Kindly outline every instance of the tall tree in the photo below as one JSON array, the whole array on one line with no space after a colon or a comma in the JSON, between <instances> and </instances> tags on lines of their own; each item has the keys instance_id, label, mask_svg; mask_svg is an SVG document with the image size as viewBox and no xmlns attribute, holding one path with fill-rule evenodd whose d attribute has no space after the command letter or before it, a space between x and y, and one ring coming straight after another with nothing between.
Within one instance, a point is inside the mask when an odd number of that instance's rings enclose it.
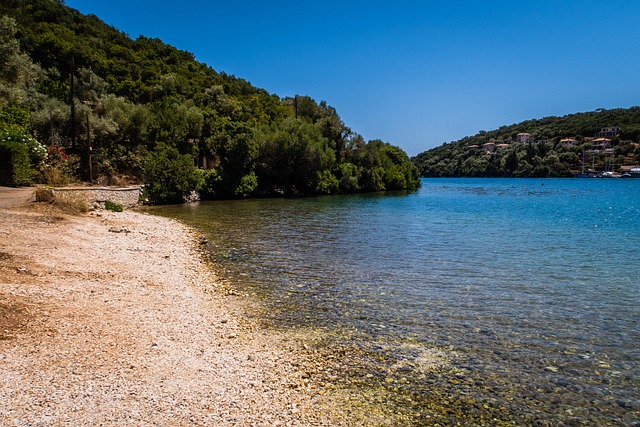
<instances>
[{"instance_id":1,"label":"tall tree","mask_svg":"<svg viewBox=\"0 0 640 427\"><path fill-rule=\"evenodd\" d=\"M0 19L0 107L21 105L27 102L30 96L34 96L35 92L33 87L40 73L40 68L33 63L28 55L21 52L16 36L17 28L16 23L14 19L3 15Z\"/></svg>"}]
</instances>

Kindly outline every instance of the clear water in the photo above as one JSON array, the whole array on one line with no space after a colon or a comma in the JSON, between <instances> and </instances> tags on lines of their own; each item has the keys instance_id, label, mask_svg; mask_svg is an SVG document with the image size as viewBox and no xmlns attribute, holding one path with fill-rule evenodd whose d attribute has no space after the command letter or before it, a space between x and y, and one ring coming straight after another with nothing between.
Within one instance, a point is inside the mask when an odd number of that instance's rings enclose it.
<instances>
[{"instance_id":1,"label":"clear water","mask_svg":"<svg viewBox=\"0 0 640 427\"><path fill-rule=\"evenodd\" d=\"M630 179L426 179L418 192L292 199L264 199L202 203L197 205L164 207L153 212L176 217L208 233L212 258L242 290L259 297L263 310L260 315L274 327L341 331L352 348L380 355L373 381L393 374L405 376L401 385L388 380L389 403L410 414L413 424L428 425L432 419L445 424L508 423L519 425L640 425L640 180ZM402 360L415 361L434 348L447 359L447 368L425 373L417 363L406 363L399 372L388 366ZM406 405L395 399L399 393L411 396Z\"/></svg>"}]
</instances>

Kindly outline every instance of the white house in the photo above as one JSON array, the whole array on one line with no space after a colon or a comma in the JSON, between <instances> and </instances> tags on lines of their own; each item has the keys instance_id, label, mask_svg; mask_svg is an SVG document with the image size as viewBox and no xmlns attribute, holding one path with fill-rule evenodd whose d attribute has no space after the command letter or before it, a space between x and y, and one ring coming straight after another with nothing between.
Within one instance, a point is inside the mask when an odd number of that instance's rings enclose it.
<instances>
[{"instance_id":1,"label":"white house","mask_svg":"<svg viewBox=\"0 0 640 427\"><path fill-rule=\"evenodd\" d=\"M613 127L605 127L601 128L601 130L598 134L599 137L615 137L619 134L620 130L620 127L615 126Z\"/></svg>"},{"instance_id":2,"label":"white house","mask_svg":"<svg viewBox=\"0 0 640 427\"><path fill-rule=\"evenodd\" d=\"M578 141L572 138L566 138L560 140L560 144L561 144L568 147L574 147L577 145Z\"/></svg>"},{"instance_id":3,"label":"white house","mask_svg":"<svg viewBox=\"0 0 640 427\"><path fill-rule=\"evenodd\" d=\"M592 144L593 150L598 150L598 151L607 149L609 147L611 140L606 138L597 138L593 140L592 139Z\"/></svg>"},{"instance_id":4,"label":"white house","mask_svg":"<svg viewBox=\"0 0 640 427\"><path fill-rule=\"evenodd\" d=\"M489 142L482 145L482 147L488 152L492 152L494 151L496 146L495 142Z\"/></svg>"},{"instance_id":5,"label":"white house","mask_svg":"<svg viewBox=\"0 0 640 427\"><path fill-rule=\"evenodd\" d=\"M520 133L518 134L517 135L517 142L522 144L533 143L534 141L534 139L532 135L528 133Z\"/></svg>"}]
</instances>

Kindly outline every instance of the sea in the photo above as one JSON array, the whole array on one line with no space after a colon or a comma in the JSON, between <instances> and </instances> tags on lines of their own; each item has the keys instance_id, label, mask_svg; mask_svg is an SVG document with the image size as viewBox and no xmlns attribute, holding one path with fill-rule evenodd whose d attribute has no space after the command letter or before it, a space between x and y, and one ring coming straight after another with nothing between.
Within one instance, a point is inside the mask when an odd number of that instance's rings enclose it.
<instances>
[{"instance_id":1,"label":"sea","mask_svg":"<svg viewBox=\"0 0 640 427\"><path fill-rule=\"evenodd\" d=\"M280 199L248 199L152 208L151 213L178 218L206 235L208 253L220 274L251 302L248 312L266 327L305 337L335 364L332 376L323 377L323 384L348 393L350 401L384 415L384 425L431 425L640 426L640 179L514 179L424 178L418 191Z\"/></svg>"}]
</instances>

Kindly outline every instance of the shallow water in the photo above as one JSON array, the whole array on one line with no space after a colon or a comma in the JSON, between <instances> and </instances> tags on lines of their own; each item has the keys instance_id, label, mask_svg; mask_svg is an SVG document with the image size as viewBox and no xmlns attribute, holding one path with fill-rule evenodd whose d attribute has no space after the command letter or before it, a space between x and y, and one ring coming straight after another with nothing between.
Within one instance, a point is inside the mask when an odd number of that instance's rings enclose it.
<instances>
[{"instance_id":1,"label":"shallow water","mask_svg":"<svg viewBox=\"0 0 640 427\"><path fill-rule=\"evenodd\" d=\"M212 258L242 291L259 297L261 310L259 314L271 327L307 329L332 337L325 344L363 355L367 363L345 362L343 376L369 374L360 387L377 388L388 395L387 410L404 414L406 422L425 426L437 421L443 424L530 425L640 425L640 180L608 179L427 179L419 192L325 197L302 199L263 199L201 203L197 205L154 208L152 212L179 218L208 234ZM431 371L423 366L436 358L439 368Z\"/></svg>"}]
</instances>

